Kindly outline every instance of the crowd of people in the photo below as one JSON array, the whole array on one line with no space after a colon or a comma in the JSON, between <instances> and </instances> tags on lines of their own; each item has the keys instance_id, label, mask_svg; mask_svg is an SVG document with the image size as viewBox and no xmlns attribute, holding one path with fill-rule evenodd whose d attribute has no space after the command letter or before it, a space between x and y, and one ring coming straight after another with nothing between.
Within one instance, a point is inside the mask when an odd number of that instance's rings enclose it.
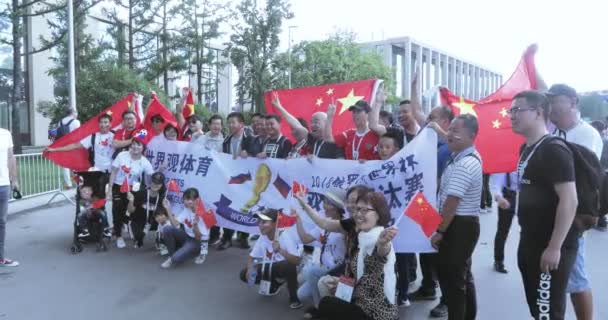
<instances>
[{"instance_id":1,"label":"crowd of people","mask_svg":"<svg viewBox=\"0 0 608 320\"><path fill-rule=\"evenodd\" d=\"M278 210L269 207L257 212L259 236L217 227L208 228L196 212L200 199L198 189L189 188L183 192L183 210L174 213L165 195L167 191L165 175L155 171L143 154L146 146L137 132L135 111L122 113L122 129L112 133L110 126L113 115L104 114L98 117L99 131L77 143L58 148L46 148L51 152L69 152L81 147L89 149L93 166L103 173L103 184L108 184L105 197L112 202L112 230L104 216L100 220L106 232L111 233L118 248L125 248L124 232L131 233L135 249L143 246L146 233L156 231L156 247L167 258L160 266L169 269L193 257L198 265L204 263L210 249L226 250L234 245L251 251L239 279L252 286L259 285L259 294L273 296L286 284L290 308L298 309L311 300L304 317L314 319L360 319L393 320L398 318L398 308L407 307L414 301L440 299L431 312L432 317L448 316L450 320L475 319L477 312L475 281L471 269L471 259L480 235L479 217L483 208L493 205L484 194L491 193L498 207L498 222L494 247L494 269L506 274L504 247L513 218L516 214L522 229L517 258L531 315L534 319L563 319L569 293L578 320L592 319L593 308L591 288L585 274L584 229L574 224L577 205L577 192L574 155L566 141L587 147L601 159L603 146L601 134L607 128L596 123L592 126L579 118L577 91L565 85L555 85L546 91L525 91L516 95L508 112L515 132L525 138L517 171L483 177L481 157L474 144L479 128L476 117L469 114L455 116L450 107L438 106L425 116L421 108L414 78L412 99L400 101L396 122L390 113L382 110L386 97L381 90L371 104L362 100L349 107L355 128L333 135L332 124L336 109L332 104L326 112L315 112L310 119L300 119L290 115L276 94L271 101L280 114L254 114L248 127L241 112L230 113L226 118L227 130L222 116L214 115L205 121L195 114L185 119L178 107L176 124L170 124L160 116L151 117L155 139L188 142L237 157L278 158L285 159L303 157L366 161L390 159L425 127L438 133L438 208L443 220L429 240L437 253L395 253L391 243L399 229L389 225L390 209L382 193L361 185L345 190L329 190L323 196L323 215L307 204L304 191L294 195L301 207L297 212L297 240L277 229ZM0 264L4 266L18 265L3 255L4 234L9 186L18 187L10 135L3 129L0 134ZM92 210L100 208L89 200L81 214L81 237L88 237ZM281 121L289 123L293 142L281 132ZM420 288L410 293L409 288L417 279L418 267L422 276ZM305 228L302 218L305 214L314 224L315 228ZM81 186L81 198L90 199L91 190ZM597 227L605 229L605 221L601 218Z\"/></svg>"}]
</instances>

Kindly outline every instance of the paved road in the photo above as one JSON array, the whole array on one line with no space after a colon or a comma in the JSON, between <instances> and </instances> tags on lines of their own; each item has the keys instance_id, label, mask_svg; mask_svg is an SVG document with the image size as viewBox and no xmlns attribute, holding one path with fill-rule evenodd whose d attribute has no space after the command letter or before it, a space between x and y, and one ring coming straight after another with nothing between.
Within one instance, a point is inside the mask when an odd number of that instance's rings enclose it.
<instances>
[{"instance_id":1,"label":"paved road","mask_svg":"<svg viewBox=\"0 0 608 320\"><path fill-rule=\"evenodd\" d=\"M162 270L159 266L162 260L147 243L143 249L130 248L122 250L111 247L107 253L96 253L92 246L79 255L71 255L68 250L72 231L73 207L61 206L9 217L7 247L9 256L19 260L23 265L15 269L0 269L0 320L90 320L173 319L177 320L202 319L230 320L235 319L259 320L274 319L300 319L302 312L289 310L285 289L279 296L272 298L261 297L236 278L245 259L246 251L236 248L223 252L212 252L206 263L200 267L190 263L173 270ZM512 230L512 236L508 242L507 267L511 272L506 276L492 272L492 242L496 219L494 213L482 216L482 233L474 258L474 273L478 287L479 320L498 320L529 319L519 275L516 269L515 248L517 241L517 230ZM608 301L608 287L599 284L608 280L606 249L608 234L594 231L588 235L588 257L589 273L595 284L596 319L608 319L608 310L599 303ZM410 308L401 311L401 319L427 319L428 311L435 303L416 303ZM574 319L570 309L567 319Z\"/></svg>"}]
</instances>

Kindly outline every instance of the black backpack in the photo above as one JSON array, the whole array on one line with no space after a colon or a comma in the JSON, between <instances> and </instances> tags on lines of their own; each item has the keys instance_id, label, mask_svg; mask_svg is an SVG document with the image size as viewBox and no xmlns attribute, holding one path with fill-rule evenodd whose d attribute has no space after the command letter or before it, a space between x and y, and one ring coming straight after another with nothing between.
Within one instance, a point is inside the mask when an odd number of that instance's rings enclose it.
<instances>
[{"instance_id":1,"label":"black backpack","mask_svg":"<svg viewBox=\"0 0 608 320\"><path fill-rule=\"evenodd\" d=\"M580 231L588 230L596 225L599 218L605 215L608 210L608 178L599 161L596 154L589 149L581 145L569 142L560 137L552 137L548 139L558 139L566 145L572 153L574 162L576 188L577 192L578 204L574 223Z\"/></svg>"},{"instance_id":2,"label":"black backpack","mask_svg":"<svg viewBox=\"0 0 608 320\"><path fill-rule=\"evenodd\" d=\"M70 127L69 129L70 124L76 119L71 119L71 120L66 123L68 124L63 124L63 122L61 121L59 121L58 128L57 126L55 140L57 140L66 135L70 133Z\"/></svg>"}]
</instances>

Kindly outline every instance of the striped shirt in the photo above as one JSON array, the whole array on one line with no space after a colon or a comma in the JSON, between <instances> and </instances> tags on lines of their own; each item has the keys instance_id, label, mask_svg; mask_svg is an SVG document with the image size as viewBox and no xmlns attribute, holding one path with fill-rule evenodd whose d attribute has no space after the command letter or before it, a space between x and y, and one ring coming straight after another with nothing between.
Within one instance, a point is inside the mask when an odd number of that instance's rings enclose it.
<instances>
[{"instance_id":1,"label":"striped shirt","mask_svg":"<svg viewBox=\"0 0 608 320\"><path fill-rule=\"evenodd\" d=\"M456 215L461 216L478 216L480 211L481 196L483 181L481 157L474 147L470 147L455 155L450 159L441 177L439 193L439 207L441 211L448 196L453 196L461 200L456 210Z\"/></svg>"}]
</instances>

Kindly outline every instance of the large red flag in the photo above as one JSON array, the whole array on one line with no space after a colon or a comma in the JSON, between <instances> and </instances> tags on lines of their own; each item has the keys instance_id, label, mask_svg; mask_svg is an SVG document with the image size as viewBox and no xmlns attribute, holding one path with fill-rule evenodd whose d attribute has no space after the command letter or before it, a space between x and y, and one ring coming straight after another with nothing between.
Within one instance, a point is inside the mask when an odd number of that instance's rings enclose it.
<instances>
[{"instance_id":1,"label":"large red flag","mask_svg":"<svg viewBox=\"0 0 608 320\"><path fill-rule=\"evenodd\" d=\"M57 140L50 145L51 148L63 147L70 144L77 143L94 133L99 132L98 118L103 114L108 114L112 116L112 122L111 127L114 128L120 125L122 120L121 116L123 112L134 107L133 104L135 100L135 94L130 94L114 104L114 105L102 111L75 130ZM85 148L80 148L75 150L66 152L46 152L42 155L60 166L77 171L85 171L89 169L91 165L88 158L88 152Z\"/></svg>"},{"instance_id":2,"label":"large red flag","mask_svg":"<svg viewBox=\"0 0 608 320\"><path fill-rule=\"evenodd\" d=\"M427 237L430 237L437 229L442 220L442 218L435 208L433 208L422 192L418 192L412 199L403 213L418 224Z\"/></svg>"},{"instance_id":3,"label":"large red flag","mask_svg":"<svg viewBox=\"0 0 608 320\"><path fill-rule=\"evenodd\" d=\"M151 102L146 111L144 122L144 127L147 131L150 139L155 136L155 134L152 125L152 117L159 115L164 119L163 130L166 125L170 124L176 128L178 127L177 121L174 116L158 99L156 95L152 95Z\"/></svg>"},{"instance_id":4,"label":"large red flag","mask_svg":"<svg viewBox=\"0 0 608 320\"><path fill-rule=\"evenodd\" d=\"M321 111L326 113L329 105L333 102L336 106L336 114L333 120L333 134L335 135L354 127L351 114L347 109L361 99L371 103L374 92L380 82L381 81L373 79L366 80L300 88L269 91L265 93L265 103L267 112L273 114L281 114L272 104L272 96L275 91L278 95L281 103L286 110L296 118L300 117L309 122L313 113ZM289 126L286 121L282 121L281 126L281 130L284 135L291 137L291 131Z\"/></svg>"},{"instance_id":5,"label":"large red flag","mask_svg":"<svg viewBox=\"0 0 608 320\"><path fill-rule=\"evenodd\" d=\"M185 120L186 119L195 114L195 109L193 95L192 90L189 88L184 107L182 110L182 114Z\"/></svg>"},{"instance_id":6,"label":"large red flag","mask_svg":"<svg viewBox=\"0 0 608 320\"><path fill-rule=\"evenodd\" d=\"M511 172L516 169L520 147L524 141L523 137L514 133L511 124L507 111L510 107L513 97L521 91L537 89L534 61L534 50L528 50L524 54L514 73L496 92L476 102L464 99L455 95L445 88L440 88L442 102L450 106L456 115L468 113L476 116L479 123L479 132L475 144L483 160L483 169L485 173L498 173Z\"/></svg>"}]
</instances>

